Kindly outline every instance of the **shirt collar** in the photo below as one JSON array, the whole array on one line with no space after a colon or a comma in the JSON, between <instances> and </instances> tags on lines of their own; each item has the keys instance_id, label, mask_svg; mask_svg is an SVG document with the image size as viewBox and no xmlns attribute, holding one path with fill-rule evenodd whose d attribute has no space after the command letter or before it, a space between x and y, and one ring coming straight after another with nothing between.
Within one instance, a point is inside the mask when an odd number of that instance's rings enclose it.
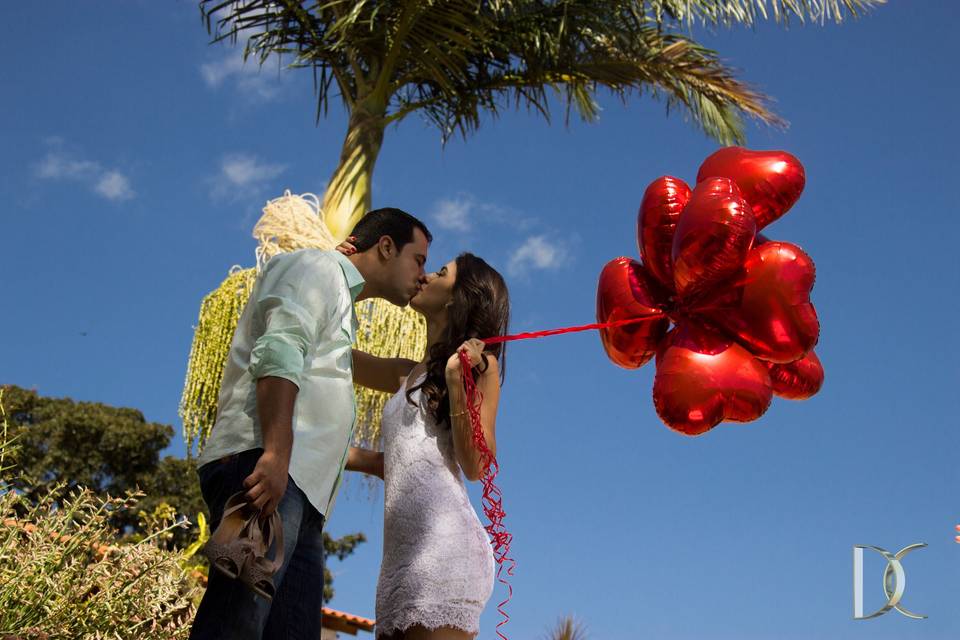
<instances>
[{"instance_id":1,"label":"shirt collar","mask_svg":"<svg viewBox=\"0 0 960 640\"><path fill-rule=\"evenodd\" d=\"M354 303L365 285L365 280L361 274L349 259L338 251L332 251L332 252L340 265L345 277L347 285L349 289Z\"/></svg>"}]
</instances>

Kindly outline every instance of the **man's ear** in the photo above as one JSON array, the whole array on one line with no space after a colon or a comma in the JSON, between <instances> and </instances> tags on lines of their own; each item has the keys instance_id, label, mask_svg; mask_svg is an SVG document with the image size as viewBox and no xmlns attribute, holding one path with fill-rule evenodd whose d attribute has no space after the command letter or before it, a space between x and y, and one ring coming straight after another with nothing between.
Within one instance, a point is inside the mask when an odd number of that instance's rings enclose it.
<instances>
[{"instance_id":1,"label":"man's ear","mask_svg":"<svg viewBox=\"0 0 960 640\"><path fill-rule=\"evenodd\" d=\"M389 259L395 256L397 252L395 243L391 237L387 235L383 235L378 241L377 246L379 256L383 259Z\"/></svg>"}]
</instances>

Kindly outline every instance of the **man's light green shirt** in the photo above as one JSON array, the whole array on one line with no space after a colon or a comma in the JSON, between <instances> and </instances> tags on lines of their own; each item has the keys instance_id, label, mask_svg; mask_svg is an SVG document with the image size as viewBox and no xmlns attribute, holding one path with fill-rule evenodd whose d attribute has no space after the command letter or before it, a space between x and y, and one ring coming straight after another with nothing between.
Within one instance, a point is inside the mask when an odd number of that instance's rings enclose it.
<instances>
[{"instance_id":1,"label":"man's light green shirt","mask_svg":"<svg viewBox=\"0 0 960 640\"><path fill-rule=\"evenodd\" d=\"M216 422L198 462L202 465L222 457L262 446L263 440L256 407L256 380L268 376L284 377L299 387L292 423L294 439L289 470L291 478L323 516L328 518L339 487L354 427L356 410L352 380L352 346L357 328L353 305L365 282L353 264L339 252L308 249L271 257L257 279L251 297L240 318L225 367Z\"/></svg>"}]
</instances>

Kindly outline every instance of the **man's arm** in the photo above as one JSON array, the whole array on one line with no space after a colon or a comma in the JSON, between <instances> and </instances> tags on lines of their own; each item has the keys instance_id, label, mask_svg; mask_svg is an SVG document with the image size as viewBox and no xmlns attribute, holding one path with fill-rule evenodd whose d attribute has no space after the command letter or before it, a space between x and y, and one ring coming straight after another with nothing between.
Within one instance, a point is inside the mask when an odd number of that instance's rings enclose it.
<instances>
[{"instance_id":1,"label":"man's arm","mask_svg":"<svg viewBox=\"0 0 960 640\"><path fill-rule=\"evenodd\" d=\"M250 374L256 381L257 412L264 450L253 471L243 482L247 499L260 509L263 517L273 513L285 493L293 443L293 416L306 356L316 341L319 328L332 319L332 302L336 294L334 286L340 273L338 265L305 253L297 258L278 256L269 262L262 273L255 301L264 329L251 350Z\"/></svg>"},{"instance_id":2,"label":"man's arm","mask_svg":"<svg viewBox=\"0 0 960 640\"><path fill-rule=\"evenodd\" d=\"M367 449L350 446L347 461L345 467L346 470L360 472L376 476L383 479L384 475L384 466L383 453Z\"/></svg>"},{"instance_id":3,"label":"man's arm","mask_svg":"<svg viewBox=\"0 0 960 640\"><path fill-rule=\"evenodd\" d=\"M288 472L293 441L292 420L298 388L293 382L281 377L268 376L257 380L256 387L257 407L262 433L264 452L259 459L252 473L244 480L243 485L247 490L245 498L266 516L274 512L286 491L288 480Z\"/></svg>"},{"instance_id":4,"label":"man's arm","mask_svg":"<svg viewBox=\"0 0 960 640\"><path fill-rule=\"evenodd\" d=\"M403 358L380 358L353 348L353 377L356 384L369 388L390 393L398 391L403 380L416 365L415 361Z\"/></svg>"}]
</instances>

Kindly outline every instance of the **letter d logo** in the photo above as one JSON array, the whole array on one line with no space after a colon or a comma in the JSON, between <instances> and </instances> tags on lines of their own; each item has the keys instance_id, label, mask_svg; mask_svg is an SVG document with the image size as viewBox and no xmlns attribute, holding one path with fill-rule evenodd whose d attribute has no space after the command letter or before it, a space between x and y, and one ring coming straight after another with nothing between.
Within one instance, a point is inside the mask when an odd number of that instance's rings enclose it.
<instances>
[{"instance_id":1,"label":"letter d logo","mask_svg":"<svg viewBox=\"0 0 960 640\"><path fill-rule=\"evenodd\" d=\"M926 543L918 543L905 547L894 555L881 548L868 545L853 545L854 592L854 619L860 620L878 617L888 612L892 607L905 616L916 619L926 618L927 616L913 613L907 610L899 604L905 589L905 574L900 560L909 552L927 546ZM863 549L871 549L883 556L887 563L883 576L883 588L888 602L877 611L869 615L863 615Z\"/></svg>"}]
</instances>

